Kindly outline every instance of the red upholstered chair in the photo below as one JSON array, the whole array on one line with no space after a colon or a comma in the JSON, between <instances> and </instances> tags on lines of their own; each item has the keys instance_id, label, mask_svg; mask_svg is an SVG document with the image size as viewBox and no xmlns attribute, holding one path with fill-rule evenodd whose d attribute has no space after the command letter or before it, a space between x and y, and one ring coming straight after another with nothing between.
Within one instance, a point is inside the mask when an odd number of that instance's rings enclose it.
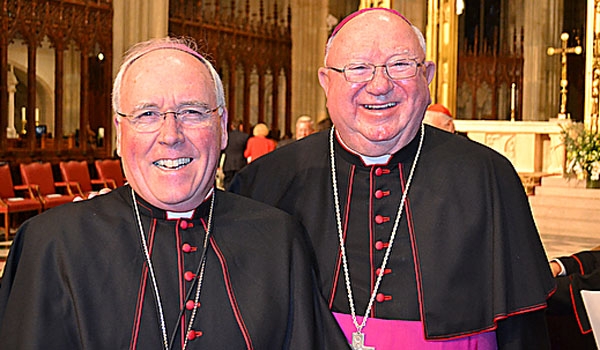
<instances>
[{"instance_id":1,"label":"red upholstered chair","mask_svg":"<svg viewBox=\"0 0 600 350\"><path fill-rule=\"evenodd\" d=\"M38 215L42 210L42 205L31 188L25 185L18 186L14 186L10 169L9 164L0 165L0 211L5 217L4 223L5 239L8 240L10 235L10 215L14 213L23 212L31 212L36 211ZM22 197L17 197L15 190L16 191L22 191L26 194Z\"/></svg>"},{"instance_id":2,"label":"red upholstered chair","mask_svg":"<svg viewBox=\"0 0 600 350\"><path fill-rule=\"evenodd\" d=\"M87 198L88 194L94 190L93 185L100 185L100 187L108 187L104 181L91 179L89 172L87 161L72 161L64 162L60 161L59 165L63 180L67 183L67 187L71 195L78 195Z\"/></svg>"},{"instance_id":3,"label":"red upholstered chair","mask_svg":"<svg viewBox=\"0 0 600 350\"><path fill-rule=\"evenodd\" d=\"M114 189L115 188L123 186L125 182L125 180L121 166L121 163L119 159L106 159L102 160L95 160L95 165L99 178Z\"/></svg>"},{"instance_id":4,"label":"red upholstered chair","mask_svg":"<svg viewBox=\"0 0 600 350\"><path fill-rule=\"evenodd\" d=\"M36 162L27 164L20 163L20 171L23 183L37 189L37 193L43 205L43 209L45 210L65 203L72 202L75 196L70 194L61 193L57 192L57 187L63 187L66 189L66 182L54 182L51 164L47 162L41 163Z\"/></svg>"}]
</instances>

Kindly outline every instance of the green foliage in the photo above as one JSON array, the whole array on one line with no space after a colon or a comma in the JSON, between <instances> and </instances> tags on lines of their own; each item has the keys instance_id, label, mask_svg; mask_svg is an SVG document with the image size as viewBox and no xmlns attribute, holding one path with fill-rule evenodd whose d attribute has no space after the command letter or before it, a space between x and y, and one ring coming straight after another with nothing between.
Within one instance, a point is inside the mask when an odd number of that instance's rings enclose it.
<instances>
[{"instance_id":1,"label":"green foliage","mask_svg":"<svg viewBox=\"0 0 600 350\"><path fill-rule=\"evenodd\" d=\"M592 180L600 180L600 134L596 132L592 132L586 129L583 123L572 123L562 127L561 135L564 146L565 144L567 163L566 174L582 175Z\"/></svg>"}]
</instances>

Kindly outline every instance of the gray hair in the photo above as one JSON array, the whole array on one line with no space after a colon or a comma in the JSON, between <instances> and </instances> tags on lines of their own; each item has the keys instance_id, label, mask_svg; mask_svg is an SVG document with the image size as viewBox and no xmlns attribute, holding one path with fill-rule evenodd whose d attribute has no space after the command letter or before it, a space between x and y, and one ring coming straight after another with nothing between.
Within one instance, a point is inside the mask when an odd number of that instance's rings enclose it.
<instances>
[{"instance_id":1,"label":"gray hair","mask_svg":"<svg viewBox=\"0 0 600 350\"><path fill-rule=\"evenodd\" d=\"M223 85L221 80L217 72L213 66L203 55L198 52L198 46L194 39L190 38L180 38L166 37L153 39L136 44L127 51L113 84L112 101L112 107L115 112L119 111L120 97L120 92L122 85L122 80L125 73L132 63L146 54L158 50L171 49L186 52L195 57L206 66L213 80L217 103L218 106L225 107L225 101Z\"/></svg>"},{"instance_id":2,"label":"gray hair","mask_svg":"<svg viewBox=\"0 0 600 350\"><path fill-rule=\"evenodd\" d=\"M296 125L298 125L302 123L310 123L312 127L313 121L312 117L311 117L307 115L303 115L299 117L298 117L296 121Z\"/></svg>"},{"instance_id":3,"label":"gray hair","mask_svg":"<svg viewBox=\"0 0 600 350\"><path fill-rule=\"evenodd\" d=\"M426 55L426 42L424 37L422 33L419 28L414 25L409 23L418 40L421 47L423 51L423 54ZM330 50L334 39L337 35L339 31L335 33L328 39L325 49L324 65L327 66L327 61Z\"/></svg>"}]
</instances>

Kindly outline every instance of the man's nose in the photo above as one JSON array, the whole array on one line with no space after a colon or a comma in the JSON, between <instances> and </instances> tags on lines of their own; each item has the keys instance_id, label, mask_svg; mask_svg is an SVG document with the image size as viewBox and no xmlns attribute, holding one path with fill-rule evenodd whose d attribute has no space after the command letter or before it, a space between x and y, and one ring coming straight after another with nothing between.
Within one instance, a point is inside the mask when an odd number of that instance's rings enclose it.
<instances>
[{"instance_id":1,"label":"man's nose","mask_svg":"<svg viewBox=\"0 0 600 350\"><path fill-rule=\"evenodd\" d=\"M367 84L367 91L375 95L380 95L385 94L390 91L393 87L393 81L389 76L384 65L382 66L376 66L373 77Z\"/></svg>"}]
</instances>

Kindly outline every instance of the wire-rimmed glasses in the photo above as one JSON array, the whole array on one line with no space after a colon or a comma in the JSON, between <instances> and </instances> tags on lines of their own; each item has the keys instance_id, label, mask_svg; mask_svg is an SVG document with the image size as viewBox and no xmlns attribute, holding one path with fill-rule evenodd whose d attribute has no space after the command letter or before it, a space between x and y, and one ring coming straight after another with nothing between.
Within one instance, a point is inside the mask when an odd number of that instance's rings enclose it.
<instances>
[{"instance_id":1,"label":"wire-rimmed glasses","mask_svg":"<svg viewBox=\"0 0 600 350\"><path fill-rule=\"evenodd\" d=\"M384 64L378 65L367 63L353 63L346 65L342 68L332 67L329 66L324 68L333 70L339 73L342 73L347 81L353 83L361 83L371 81L375 75L376 68L383 67L388 77L393 80L398 80L407 79L415 76L419 67L424 65L424 61L420 62L413 58L397 57L393 57Z\"/></svg>"},{"instance_id":2,"label":"wire-rimmed glasses","mask_svg":"<svg viewBox=\"0 0 600 350\"><path fill-rule=\"evenodd\" d=\"M116 112L119 116L127 118L135 130L139 132L155 132L161 128L168 114L173 114L175 119L185 128L195 128L202 127L215 111L219 111L219 114L222 114L222 106L218 106L212 109L207 106L200 105L198 106L187 106L174 111L169 111L161 112L157 110L148 109L144 109L128 114Z\"/></svg>"}]
</instances>

